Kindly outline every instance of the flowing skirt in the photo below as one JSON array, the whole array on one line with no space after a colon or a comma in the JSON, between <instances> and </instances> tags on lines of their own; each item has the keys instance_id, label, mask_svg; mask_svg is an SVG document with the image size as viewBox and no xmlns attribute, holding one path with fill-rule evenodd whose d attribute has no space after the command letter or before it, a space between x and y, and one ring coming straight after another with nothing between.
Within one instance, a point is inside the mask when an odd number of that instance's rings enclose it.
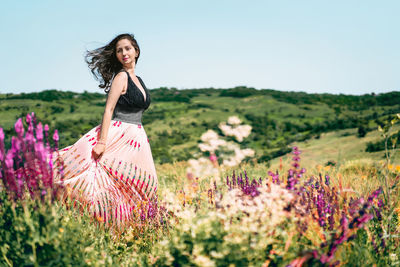
<instances>
[{"instance_id":1,"label":"flowing skirt","mask_svg":"<svg viewBox=\"0 0 400 267\"><path fill-rule=\"evenodd\" d=\"M63 201L69 199L74 201L76 200L101 222L108 226L116 226L121 227L129 224L137 208L145 202L152 200L156 195L158 181L149 141L145 130L141 124L133 124L115 120L111 120L107 138L105 151L97 161L93 158L92 150L100 136L101 125L96 126L83 136L74 144L55 152L53 157L55 182L65 188L61 197Z\"/></svg>"}]
</instances>

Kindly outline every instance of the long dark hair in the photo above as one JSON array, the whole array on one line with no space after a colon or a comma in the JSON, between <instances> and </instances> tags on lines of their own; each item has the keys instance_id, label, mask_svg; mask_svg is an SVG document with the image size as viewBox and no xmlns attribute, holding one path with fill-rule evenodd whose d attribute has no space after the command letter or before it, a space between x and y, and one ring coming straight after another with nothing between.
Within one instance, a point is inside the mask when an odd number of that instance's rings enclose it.
<instances>
[{"instance_id":1,"label":"long dark hair","mask_svg":"<svg viewBox=\"0 0 400 267\"><path fill-rule=\"evenodd\" d=\"M136 64L140 55L140 49L138 44L133 34L125 33L117 36L105 46L95 49L90 51L86 50L85 61L88 65L92 73L96 80L100 81L99 87L104 89L105 92L108 93L110 89L112 79L123 67L116 57L116 43L122 39L126 39L130 41L132 45L138 53L138 55L135 59L135 64Z\"/></svg>"}]
</instances>

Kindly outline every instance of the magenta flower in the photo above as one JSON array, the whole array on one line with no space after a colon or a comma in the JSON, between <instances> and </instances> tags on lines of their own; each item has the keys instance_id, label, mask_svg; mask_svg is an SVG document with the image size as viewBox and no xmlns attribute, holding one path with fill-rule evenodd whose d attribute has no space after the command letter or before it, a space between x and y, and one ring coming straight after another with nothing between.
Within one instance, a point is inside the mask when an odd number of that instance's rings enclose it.
<instances>
[{"instance_id":1,"label":"magenta flower","mask_svg":"<svg viewBox=\"0 0 400 267\"><path fill-rule=\"evenodd\" d=\"M18 136L22 136L24 134L24 130L22 120L20 117L15 124L14 126L16 131L18 135Z\"/></svg>"},{"instance_id":2,"label":"magenta flower","mask_svg":"<svg viewBox=\"0 0 400 267\"><path fill-rule=\"evenodd\" d=\"M39 140L43 140L43 127L41 122L40 121L36 128L36 138Z\"/></svg>"},{"instance_id":3,"label":"magenta flower","mask_svg":"<svg viewBox=\"0 0 400 267\"><path fill-rule=\"evenodd\" d=\"M4 140L4 133L3 128L0 128L0 142L3 142Z\"/></svg>"},{"instance_id":4,"label":"magenta flower","mask_svg":"<svg viewBox=\"0 0 400 267\"><path fill-rule=\"evenodd\" d=\"M53 136L53 140L57 142L59 141L58 129L57 131L57 128L54 132Z\"/></svg>"},{"instance_id":5,"label":"magenta flower","mask_svg":"<svg viewBox=\"0 0 400 267\"><path fill-rule=\"evenodd\" d=\"M31 124L30 123L32 120L32 118L30 114L28 113L26 116L26 120L27 124Z\"/></svg>"},{"instance_id":6,"label":"magenta flower","mask_svg":"<svg viewBox=\"0 0 400 267\"><path fill-rule=\"evenodd\" d=\"M49 192L48 189L53 189L53 171L52 156L50 147L44 145L45 140L48 144L47 133L44 141L43 134L42 124L35 125L36 120L33 113L25 117L28 124L28 130L25 134L24 126L20 117L14 125L17 136L12 136L11 141L11 148L6 152L4 148L4 132L0 127L0 177L3 181L6 192L13 200L22 198L26 188L29 192L31 197L35 198L42 195L43 192ZM58 133L55 129L55 138L58 142ZM53 198L55 197L55 190L52 190ZM60 166L60 173L62 173L62 166ZM48 126L44 126L48 131Z\"/></svg>"},{"instance_id":7,"label":"magenta flower","mask_svg":"<svg viewBox=\"0 0 400 267\"><path fill-rule=\"evenodd\" d=\"M216 162L217 160L217 156L215 154L211 154L209 158L211 162Z\"/></svg>"}]
</instances>

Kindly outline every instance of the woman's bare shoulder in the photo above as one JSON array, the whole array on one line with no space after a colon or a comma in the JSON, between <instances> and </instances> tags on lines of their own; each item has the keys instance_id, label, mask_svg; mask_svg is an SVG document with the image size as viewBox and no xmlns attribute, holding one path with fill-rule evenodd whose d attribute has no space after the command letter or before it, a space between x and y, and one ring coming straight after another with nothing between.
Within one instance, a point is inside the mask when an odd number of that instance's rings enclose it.
<instances>
[{"instance_id":1,"label":"woman's bare shoulder","mask_svg":"<svg viewBox=\"0 0 400 267\"><path fill-rule=\"evenodd\" d=\"M116 74L113 80L116 81L114 80L124 81L122 80L127 80L128 78L128 74L126 72L122 71L120 71L120 72Z\"/></svg>"}]
</instances>

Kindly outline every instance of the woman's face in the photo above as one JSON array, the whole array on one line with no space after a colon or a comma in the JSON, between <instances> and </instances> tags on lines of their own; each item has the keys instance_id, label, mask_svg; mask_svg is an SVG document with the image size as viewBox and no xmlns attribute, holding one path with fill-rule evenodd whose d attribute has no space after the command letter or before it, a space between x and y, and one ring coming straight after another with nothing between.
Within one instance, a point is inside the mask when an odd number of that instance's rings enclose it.
<instances>
[{"instance_id":1,"label":"woman's face","mask_svg":"<svg viewBox=\"0 0 400 267\"><path fill-rule=\"evenodd\" d=\"M138 53L133 46L131 42L127 39L122 39L117 42L116 47L116 54L117 58L121 64L125 66L133 64L135 64L135 59L138 55Z\"/></svg>"}]
</instances>

